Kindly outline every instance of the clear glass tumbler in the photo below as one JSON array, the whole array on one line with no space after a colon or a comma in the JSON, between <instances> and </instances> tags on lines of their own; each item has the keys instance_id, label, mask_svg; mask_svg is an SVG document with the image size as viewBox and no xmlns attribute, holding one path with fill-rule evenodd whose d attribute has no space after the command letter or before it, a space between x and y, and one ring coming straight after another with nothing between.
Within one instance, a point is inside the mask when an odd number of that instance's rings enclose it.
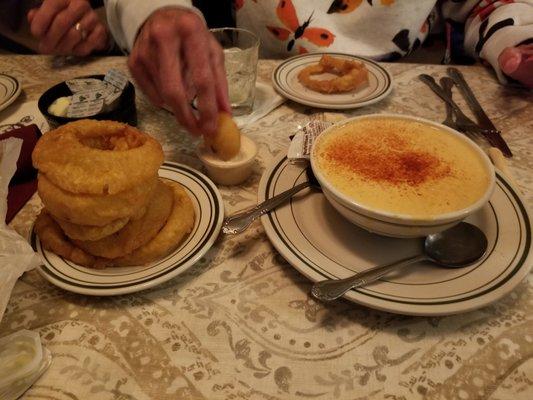
<instances>
[{"instance_id":1,"label":"clear glass tumbler","mask_svg":"<svg viewBox=\"0 0 533 400\"><path fill-rule=\"evenodd\" d=\"M229 97L232 109L234 115L243 115L252 112L255 96L255 85L257 73L257 67L259 44L259 38L254 34L248 30L237 28L219 28L210 30L224 49L226 75L228 81Z\"/></svg>"}]
</instances>

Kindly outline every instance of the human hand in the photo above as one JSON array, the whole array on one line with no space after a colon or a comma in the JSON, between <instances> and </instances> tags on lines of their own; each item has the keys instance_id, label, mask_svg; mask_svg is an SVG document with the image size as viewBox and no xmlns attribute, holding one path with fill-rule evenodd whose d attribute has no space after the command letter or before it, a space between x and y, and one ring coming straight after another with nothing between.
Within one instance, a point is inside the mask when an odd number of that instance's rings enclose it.
<instances>
[{"instance_id":1,"label":"human hand","mask_svg":"<svg viewBox=\"0 0 533 400\"><path fill-rule=\"evenodd\" d=\"M128 61L128 65L133 76L152 102L159 107L165 105L171 109L179 123L192 133L198 135L215 135L218 111L232 112L229 104L227 83L224 66L224 57L222 48L206 27L200 17L193 12L179 8L164 8L153 13L146 21L139 33ZM197 116L192 112L191 101L195 93L198 112Z\"/></svg>"},{"instance_id":2,"label":"human hand","mask_svg":"<svg viewBox=\"0 0 533 400\"><path fill-rule=\"evenodd\" d=\"M30 24L31 33L39 40L39 52L46 54L69 55L86 56L92 52L105 49L108 42L108 35L106 27L99 19L87 0L44 0L40 7L30 10L27 17Z\"/></svg>"},{"instance_id":3,"label":"human hand","mask_svg":"<svg viewBox=\"0 0 533 400\"><path fill-rule=\"evenodd\" d=\"M518 81L527 87L533 88L533 44L528 44L515 47L509 47L503 50L498 59L499 64L502 72L511 78Z\"/></svg>"}]
</instances>

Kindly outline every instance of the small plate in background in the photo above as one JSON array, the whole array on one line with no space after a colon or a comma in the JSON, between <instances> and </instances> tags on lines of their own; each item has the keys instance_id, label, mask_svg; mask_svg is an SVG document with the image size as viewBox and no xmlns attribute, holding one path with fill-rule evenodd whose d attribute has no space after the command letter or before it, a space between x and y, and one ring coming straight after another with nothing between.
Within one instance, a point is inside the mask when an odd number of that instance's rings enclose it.
<instances>
[{"instance_id":1,"label":"small plate in background","mask_svg":"<svg viewBox=\"0 0 533 400\"><path fill-rule=\"evenodd\" d=\"M392 77L381 65L369 59L342 53L326 53L329 55L340 58L363 62L368 70L368 83L350 92L325 94L314 91L302 85L299 81L297 75L305 67L318 64L323 53L314 53L291 57L277 67L273 73L272 79L274 87L280 94L296 102L313 107L332 109L347 109L358 108L378 102L387 96L392 91Z\"/></svg>"},{"instance_id":2,"label":"small plate in background","mask_svg":"<svg viewBox=\"0 0 533 400\"><path fill-rule=\"evenodd\" d=\"M323 53L314 53L290 58L278 66L272 75L272 82L276 90L282 95L298 103L314 107L342 110L366 106L384 99L392 91L392 78L385 68L374 61L364 58L342 53L326 53L334 57L363 62L368 70L368 84L347 93L333 93L327 94L316 92L303 86L298 79L298 73L305 67L318 64Z\"/></svg>"},{"instance_id":3,"label":"small plate in background","mask_svg":"<svg viewBox=\"0 0 533 400\"><path fill-rule=\"evenodd\" d=\"M0 74L0 110L4 109L14 102L21 92L21 86L17 79L9 75L4 74Z\"/></svg>"}]
</instances>

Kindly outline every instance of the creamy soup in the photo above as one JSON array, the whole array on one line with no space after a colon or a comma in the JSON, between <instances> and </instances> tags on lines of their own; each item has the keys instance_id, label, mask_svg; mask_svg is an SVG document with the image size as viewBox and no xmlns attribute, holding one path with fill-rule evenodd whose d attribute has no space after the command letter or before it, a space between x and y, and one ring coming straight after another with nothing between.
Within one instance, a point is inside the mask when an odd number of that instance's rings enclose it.
<instances>
[{"instance_id":1,"label":"creamy soup","mask_svg":"<svg viewBox=\"0 0 533 400\"><path fill-rule=\"evenodd\" d=\"M328 181L337 189L363 206L396 214L403 214L424 218L459 210L472 205L484 195L490 182L489 172L482 158L469 144L452 134L436 127L419 122L391 117L355 120L319 138L314 149L316 165Z\"/></svg>"}]
</instances>

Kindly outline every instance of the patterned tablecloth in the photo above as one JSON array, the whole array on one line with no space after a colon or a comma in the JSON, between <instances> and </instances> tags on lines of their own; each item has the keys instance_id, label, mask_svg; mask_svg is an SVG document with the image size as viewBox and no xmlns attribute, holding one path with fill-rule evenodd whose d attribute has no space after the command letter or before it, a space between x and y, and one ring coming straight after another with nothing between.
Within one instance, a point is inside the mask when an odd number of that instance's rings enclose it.
<instances>
[{"instance_id":1,"label":"patterned tablecloth","mask_svg":"<svg viewBox=\"0 0 533 400\"><path fill-rule=\"evenodd\" d=\"M25 395L27 399L366 399L533 399L533 280L529 276L513 293L494 304L467 314L429 318L401 316L373 310L341 300L326 306L309 297L310 282L284 261L269 242L259 221L244 234L236 237L220 237L206 256L185 274L146 292L107 298L95 298L68 293L49 284L35 271L25 274L17 284L0 327L0 337L23 328L39 331L45 345L53 354L53 365ZM516 155L510 164L529 207L533 198L533 143L532 92L500 86L487 69L475 66L461 68ZM254 204L262 171L288 144L290 135L317 110L288 102L244 131L259 144L258 163L253 177L243 187L220 188L228 214ZM62 64L48 57L0 56L0 71L19 78L25 91L18 103L37 99L46 88L66 78L107 71L112 66L126 71L124 58L99 58L75 65ZM445 117L442 102L415 77L420 73L443 74L445 67L432 65L388 64L396 82L392 94L381 103L344 114L353 115L386 111L415 115L439 121ZM139 126L162 142L167 159L200 168L190 137L179 130L170 113L153 108L142 95L138 96ZM25 236L41 204L36 195L11 224ZM260 80L268 82L275 62L260 61Z\"/></svg>"}]
</instances>

